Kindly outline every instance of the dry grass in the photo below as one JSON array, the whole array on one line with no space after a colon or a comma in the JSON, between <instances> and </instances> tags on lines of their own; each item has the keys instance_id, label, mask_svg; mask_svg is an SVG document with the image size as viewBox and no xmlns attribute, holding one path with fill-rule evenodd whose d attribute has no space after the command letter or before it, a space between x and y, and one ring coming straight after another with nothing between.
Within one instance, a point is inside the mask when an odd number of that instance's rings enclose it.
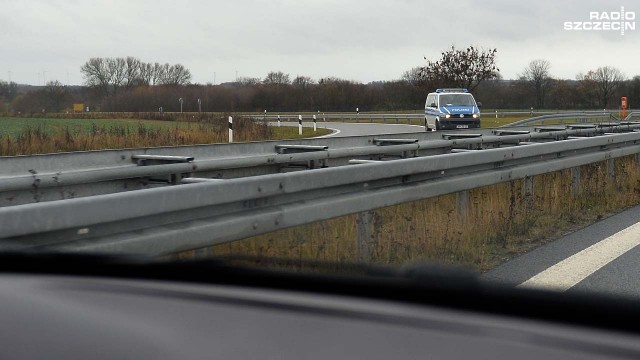
<instances>
[{"instance_id":1,"label":"dry grass","mask_svg":"<svg viewBox=\"0 0 640 360\"><path fill-rule=\"evenodd\" d=\"M616 160L616 179L607 179L606 166L602 163L581 167L580 195L572 195L571 171L567 170L535 177L533 198L524 196L524 179L469 191L469 205L465 213L457 208L456 193L381 209L374 211L374 234L375 244L373 262L383 264L400 264L416 261L425 261L464 265L481 270L489 269L513 256L540 245L551 239L622 209L640 203L640 170L634 156ZM344 217L284 230L228 244L218 245L212 249L215 254L286 257L298 259L346 262L355 262L355 214ZM527 205L532 198L532 207Z\"/></svg>"}]
</instances>

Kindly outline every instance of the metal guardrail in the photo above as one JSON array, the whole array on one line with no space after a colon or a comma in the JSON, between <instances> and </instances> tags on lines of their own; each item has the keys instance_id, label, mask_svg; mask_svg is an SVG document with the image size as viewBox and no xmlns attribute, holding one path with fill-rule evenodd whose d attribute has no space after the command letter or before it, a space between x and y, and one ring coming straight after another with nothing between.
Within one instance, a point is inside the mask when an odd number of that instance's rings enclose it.
<instances>
[{"instance_id":1,"label":"metal guardrail","mask_svg":"<svg viewBox=\"0 0 640 360\"><path fill-rule=\"evenodd\" d=\"M343 121L347 120L354 121L372 122L378 120L385 122L397 122L424 119L424 111L418 111L414 113L389 113L385 114L377 113L316 113L292 114L288 113L284 114L271 113L267 114L261 114L245 115L239 116L256 120L275 121L279 119L282 121L297 121L300 115L304 121L312 121L315 115L316 121ZM579 114L584 115L597 114L609 116L618 112L611 110L604 110L584 111L578 112L570 110L551 110L547 111L543 110L533 110L499 111L485 111L481 112L481 118L494 118L509 116L528 116L545 119L548 115L550 119L557 115L558 119L571 117L564 117L569 114Z\"/></svg>"},{"instance_id":2,"label":"metal guardrail","mask_svg":"<svg viewBox=\"0 0 640 360\"><path fill-rule=\"evenodd\" d=\"M501 126L504 127L513 127L536 124L546 124L544 123L551 120L555 121L560 120L561 125L566 120L578 120L582 122L587 122L588 119L602 119L602 122L612 123L621 121L615 115L617 111L586 111L582 112L576 112L556 113L538 116L525 119ZM623 120L627 121L635 114L633 111Z\"/></svg>"},{"instance_id":3,"label":"metal guardrail","mask_svg":"<svg viewBox=\"0 0 640 360\"><path fill-rule=\"evenodd\" d=\"M547 128L523 127L514 132L507 129L479 129L449 132L431 132L374 136L366 136L243 143L94 151L11 157L0 157L0 207L36 202L51 201L181 184L183 179L195 177L225 179L348 165L351 160L388 160L410 157L444 154L466 149L483 149L510 146L526 143L565 139L571 136L592 136L606 132L629 131L633 126L595 126L583 128L571 126L561 128Z\"/></svg>"},{"instance_id":4,"label":"metal guardrail","mask_svg":"<svg viewBox=\"0 0 640 360\"><path fill-rule=\"evenodd\" d=\"M501 139L520 146L397 159L392 161L369 162L297 172L261 175L214 181L190 181L182 185L4 207L0 209L0 238L52 250L142 253L159 255L200 248L339 216L533 176L624 156L640 153L640 125L567 129L561 131L518 133L507 132L499 135L470 137L453 140L407 142L393 145L381 138L379 148L394 147L399 151L410 151L431 146L476 145ZM538 143L529 141L556 136L567 140ZM614 134L607 131L621 128L631 132ZM288 155L317 155L315 151ZM579 138L570 135L581 134L594 136Z\"/></svg>"}]
</instances>

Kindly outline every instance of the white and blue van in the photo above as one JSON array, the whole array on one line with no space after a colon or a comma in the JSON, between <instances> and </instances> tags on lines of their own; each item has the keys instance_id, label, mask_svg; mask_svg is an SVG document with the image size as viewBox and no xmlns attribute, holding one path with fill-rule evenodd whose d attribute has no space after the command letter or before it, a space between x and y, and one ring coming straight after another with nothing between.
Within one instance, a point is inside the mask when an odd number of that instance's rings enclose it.
<instances>
[{"instance_id":1,"label":"white and blue van","mask_svg":"<svg viewBox=\"0 0 640 360\"><path fill-rule=\"evenodd\" d=\"M446 129L459 129L480 128L480 110L473 96L465 89L438 89L434 92L428 94L425 105L425 127L427 131Z\"/></svg>"}]
</instances>

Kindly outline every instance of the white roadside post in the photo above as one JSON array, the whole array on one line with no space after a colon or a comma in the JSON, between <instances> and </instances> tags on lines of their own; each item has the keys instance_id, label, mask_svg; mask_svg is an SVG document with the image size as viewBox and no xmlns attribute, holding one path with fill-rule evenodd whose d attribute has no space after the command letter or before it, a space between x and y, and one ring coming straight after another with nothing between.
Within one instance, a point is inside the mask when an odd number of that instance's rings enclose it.
<instances>
[{"instance_id":1,"label":"white roadside post","mask_svg":"<svg viewBox=\"0 0 640 360\"><path fill-rule=\"evenodd\" d=\"M302 115L299 115L298 117L298 121L299 127L298 125L299 131L299 135L302 135L303 131L302 126Z\"/></svg>"},{"instance_id":2,"label":"white roadside post","mask_svg":"<svg viewBox=\"0 0 640 360\"><path fill-rule=\"evenodd\" d=\"M228 121L229 140L229 143L232 143L233 141L233 120L231 116L229 116Z\"/></svg>"},{"instance_id":3,"label":"white roadside post","mask_svg":"<svg viewBox=\"0 0 640 360\"><path fill-rule=\"evenodd\" d=\"M281 126L281 122L280 115L278 115L277 120L277 126L279 127Z\"/></svg>"},{"instance_id":4,"label":"white roadside post","mask_svg":"<svg viewBox=\"0 0 640 360\"><path fill-rule=\"evenodd\" d=\"M313 116L313 122L314 130L312 131L316 132L317 130L317 119L315 113Z\"/></svg>"}]
</instances>

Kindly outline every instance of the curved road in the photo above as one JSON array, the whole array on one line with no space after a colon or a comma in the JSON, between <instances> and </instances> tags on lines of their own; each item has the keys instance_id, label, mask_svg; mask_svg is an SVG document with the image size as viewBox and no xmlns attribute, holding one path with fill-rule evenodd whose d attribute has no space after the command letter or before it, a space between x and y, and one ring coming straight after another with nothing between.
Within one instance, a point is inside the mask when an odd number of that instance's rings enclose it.
<instances>
[{"instance_id":1,"label":"curved road","mask_svg":"<svg viewBox=\"0 0 640 360\"><path fill-rule=\"evenodd\" d=\"M317 122L317 127L330 129L334 131L332 134L325 135L320 137L341 137L367 135L392 134L397 133L425 132L424 126L415 125L401 124L364 123L323 122ZM286 122L282 121L281 126L298 126L298 122ZM313 128L313 122L303 122L303 128ZM270 126L276 126L276 122L270 122Z\"/></svg>"}]
</instances>

